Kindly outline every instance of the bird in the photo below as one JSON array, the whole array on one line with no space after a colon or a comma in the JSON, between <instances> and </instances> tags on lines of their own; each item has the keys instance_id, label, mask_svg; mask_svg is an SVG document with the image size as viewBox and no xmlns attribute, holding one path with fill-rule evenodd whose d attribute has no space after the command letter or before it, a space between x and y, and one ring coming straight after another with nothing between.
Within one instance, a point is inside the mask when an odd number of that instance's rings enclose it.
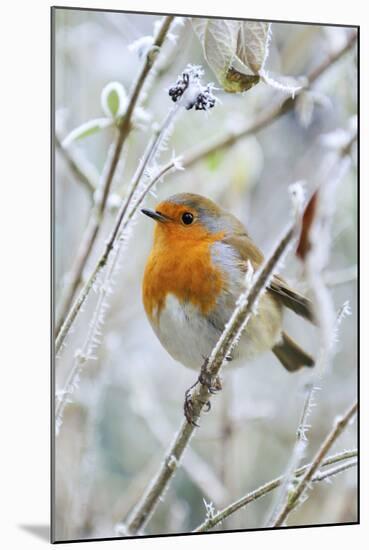
<instances>
[{"instance_id":1,"label":"bird","mask_svg":"<svg viewBox=\"0 0 369 550\"><path fill-rule=\"evenodd\" d=\"M206 361L222 333L235 308L238 297L245 288L245 277L248 269L258 270L263 261L263 254L254 243L243 224L233 215L206 197L192 193L178 193L158 203L155 210L142 208L141 212L156 222L153 244L145 266L142 284L142 298L145 311L152 328L162 345L173 359L187 367L198 370ZM314 359L297 344L283 329L283 312L287 308L314 324L314 316L311 301L289 286L281 276L274 274L259 301L256 314L251 317L231 357L226 358L236 365L250 361L263 352L271 350L288 372L294 372L305 366L314 367Z\"/></svg>"}]
</instances>

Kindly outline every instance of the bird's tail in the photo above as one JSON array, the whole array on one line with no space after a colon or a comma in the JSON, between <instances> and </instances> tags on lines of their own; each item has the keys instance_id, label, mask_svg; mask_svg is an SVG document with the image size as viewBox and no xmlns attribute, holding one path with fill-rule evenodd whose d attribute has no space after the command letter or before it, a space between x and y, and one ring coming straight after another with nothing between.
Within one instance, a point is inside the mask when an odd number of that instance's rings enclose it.
<instances>
[{"instance_id":1,"label":"bird's tail","mask_svg":"<svg viewBox=\"0 0 369 550\"><path fill-rule=\"evenodd\" d=\"M282 340L271 349L284 367L291 372L298 370L303 366L312 367L314 366L315 362L313 358L298 346L298 344L290 337L286 333L282 332Z\"/></svg>"}]
</instances>

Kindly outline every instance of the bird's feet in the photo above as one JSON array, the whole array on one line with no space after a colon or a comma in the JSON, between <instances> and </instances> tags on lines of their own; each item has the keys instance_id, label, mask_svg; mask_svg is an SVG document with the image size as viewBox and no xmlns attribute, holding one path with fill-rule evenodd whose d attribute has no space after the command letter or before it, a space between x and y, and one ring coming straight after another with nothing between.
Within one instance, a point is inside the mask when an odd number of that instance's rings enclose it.
<instances>
[{"instance_id":1,"label":"bird's feet","mask_svg":"<svg viewBox=\"0 0 369 550\"><path fill-rule=\"evenodd\" d=\"M208 359L206 359L201 368L200 374L198 380L198 382L207 387L207 388L211 394L215 394L222 389L221 379L219 375L215 376L215 377L208 372L207 367L208 363Z\"/></svg>"},{"instance_id":2,"label":"bird's feet","mask_svg":"<svg viewBox=\"0 0 369 550\"><path fill-rule=\"evenodd\" d=\"M208 391L212 394L214 394L221 390L222 388L221 380L219 376L214 377L208 373L207 369L208 359L206 359L201 368L200 374L197 381L185 392L184 409L184 414L188 422L189 423L199 428L199 425L196 421L197 413L195 416L193 397L193 390L199 383L202 385L207 387ZM209 412L211 408L211 404L209 400L205 402L199 402L205 407L205 412Z\"/></svg>"}]
</instances>

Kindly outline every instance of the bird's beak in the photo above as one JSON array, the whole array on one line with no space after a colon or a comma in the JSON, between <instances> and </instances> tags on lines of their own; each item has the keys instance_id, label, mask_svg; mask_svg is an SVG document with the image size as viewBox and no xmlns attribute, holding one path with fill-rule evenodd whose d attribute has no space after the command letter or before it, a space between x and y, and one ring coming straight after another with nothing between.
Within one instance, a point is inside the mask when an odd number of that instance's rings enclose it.
<instances>
[{"instance_id":1,"label":"bird's beak","mask_svg":"<svg viewBox=\"0 0 369 550\"><path fill-rule=\"evenodd\" d=\"M161 222L165 222L169 221L170 218L160 213L160 212L148 209L141 209L141 212L147 216L150 217L156 221Z\"/></svg>"}]
</instances>

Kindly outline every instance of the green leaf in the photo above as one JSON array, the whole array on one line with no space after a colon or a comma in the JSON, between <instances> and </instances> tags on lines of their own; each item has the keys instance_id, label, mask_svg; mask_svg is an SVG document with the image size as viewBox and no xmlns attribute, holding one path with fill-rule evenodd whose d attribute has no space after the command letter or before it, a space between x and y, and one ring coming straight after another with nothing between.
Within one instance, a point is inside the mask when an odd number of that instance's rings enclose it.
<instances>
[{"instance_id":1,"label":"green leaf","mask_svg":"<svg viewBox=\"0 0 369 550\"><path fill-rule=\"evenodd\" d=\"M112 90L109 95L107 99L107 104L111 113L112 113L113 117L115 117L119 109L119 96L116 90Z\"/></svg>"},{"instance_id":2,"label":"green leaf","mask_svg":"<svg viewBox=\"0 0 369 550\"><path fill-rule=\"evenodd\" d=\"M100 131L103 129L113 125L113 120L109 118L97 118L89 121L79 126L70 132L63 141L62 144L63 147L67 147L74 141L78 140L83 139Z\"/></svg>"},{"instance_id":3,"label":"green leaf","mask_svg":"<svg viewBox=\"0 0 369 550\"><path fill-rule=\"evenodd\" d=\"M101 95L101 105L104 112L107 117L111 117L115 119L122 116L126 110L128 101L126 92L122 84L118 82L109 82L103 89Z\"/></svg>"}]
</instances>

